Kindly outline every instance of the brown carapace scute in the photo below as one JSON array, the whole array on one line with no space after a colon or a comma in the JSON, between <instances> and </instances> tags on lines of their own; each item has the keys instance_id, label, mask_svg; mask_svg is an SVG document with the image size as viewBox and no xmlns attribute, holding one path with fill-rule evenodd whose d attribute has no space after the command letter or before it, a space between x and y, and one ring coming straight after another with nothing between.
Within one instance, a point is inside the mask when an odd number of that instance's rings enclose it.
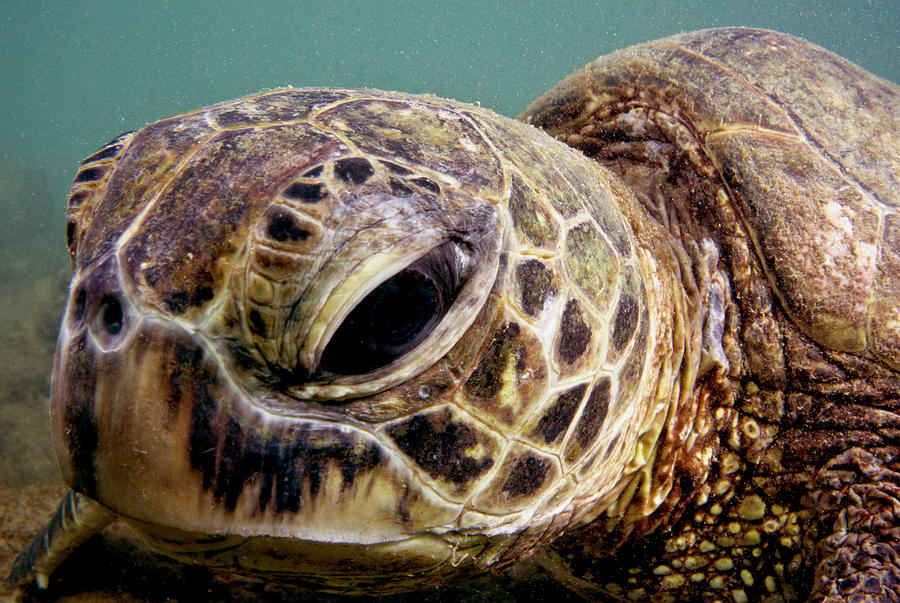
<instances>
[{"instance_id":1,"label":"brown carapace scute","mask_svg":"<svg viewBox=\"0 0 900 603\"><path fill-rule=\"evenodd\" d=\"M538 99L515 122L480 108L433 97L367 90L277 89L160 121L118 137L83 162L68 201L68 243L74 269L52 380L52 431L62 474L71 489L53 520L17 561L11 580L44 586L59 561L112 521L124 521L157 551L222 572L337 592L377 594L417 589L510 566L528 557L587 599L618 601L898 601L900 592L900 90L815 45L775 32L735 28L683 34L602 56Z\"/></svg>"}]
</instances>

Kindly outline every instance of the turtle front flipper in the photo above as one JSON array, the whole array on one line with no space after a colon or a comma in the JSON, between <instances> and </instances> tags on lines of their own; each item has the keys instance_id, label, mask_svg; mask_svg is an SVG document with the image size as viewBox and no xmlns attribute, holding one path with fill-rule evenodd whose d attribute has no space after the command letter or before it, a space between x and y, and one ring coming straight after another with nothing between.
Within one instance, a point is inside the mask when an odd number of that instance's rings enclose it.
<instances>
[{"instance_id":1,"label":"turtle front flipper","mask_svg":"<svg viewBox=\"0 0 900 603\"><path fill-rule=\"evenodd\" d=\"M852 448L831 461L813 482L812 503L818 512L823 529L816 546L817 567L811 600L820 601L896 601L900 596L900 475L874 454L859 448Z\"/></svg>"},{"instance_id":2,"label":"turtle front flipper","mask_svg":"<svg viewBox=\"0 0 900 603\"><path fill-rule=\"evenodd\" d=\"M15 562L9 578L13 583L25 585L35 581L38 587L42 589L47 588L49 576L62 561L75 549L114 520L115 514L94 500L73 491L69 490L61 501L55 514L42 531L18 557Z\"/></svg>"}]
</instances>

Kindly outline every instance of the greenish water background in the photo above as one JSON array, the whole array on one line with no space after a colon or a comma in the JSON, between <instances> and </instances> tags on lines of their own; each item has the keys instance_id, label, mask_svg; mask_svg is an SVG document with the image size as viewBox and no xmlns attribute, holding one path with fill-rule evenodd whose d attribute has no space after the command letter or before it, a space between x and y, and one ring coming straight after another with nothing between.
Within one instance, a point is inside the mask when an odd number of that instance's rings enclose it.
<instances>
[{"instance_id":1,"label":"greenish water background","mask_svg":"<svg viewBox=\"0 0 900 603\"><path fill-rule=\"evenodd\" d=\"M484 105L510 117L569 72L611 50L683 31L726 25L760 26L803 36L895 82L900 81L900 0L850 0L827 2L674 2L666 1L548 2L422 1L228 2L45 2L4 0L0 10L0 324L0 486L57 480L48 433L47 391L55 331L64 298L67 262L64 244L65 195L78 161L120 132L181 111L283 85L368 87L430 93Z\"/></svg>"}]
</instances>

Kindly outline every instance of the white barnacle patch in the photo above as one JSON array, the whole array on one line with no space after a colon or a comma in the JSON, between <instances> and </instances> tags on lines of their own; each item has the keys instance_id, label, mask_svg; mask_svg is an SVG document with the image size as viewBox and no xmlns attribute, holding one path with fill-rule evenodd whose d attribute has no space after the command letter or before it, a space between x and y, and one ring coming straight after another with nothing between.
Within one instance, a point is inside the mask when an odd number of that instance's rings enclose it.
<instances>
[{"instance_id":1,"label":"white barnacle patch","mask_svg":"<svg viewBox=\"0 0 900 603\"><path fill-rule=\"evenodd\" d=\"M852 274L859 280L860 285L867 291L871 290L875 285L875 281L878 276L879 271L876 269L880 253L880 246L860 240L854 240L851 244L856 267ZM864 302L861 300L862 303L869 303L867 298Z\"/></svg>"},{"instance_id":2,"label":"white barnacle patch","mask_svg":"<svg viewBox=\"0 0 900 603\"><path fill-rule=\"evenodd\" d=\"M840 204L833 200L829 200L824 207L824 213L829 222L845 235L849 237L853 237L853 227L844 207Z\"/></svg>"},{"instance_id":3,"label":"white barnacle patch","mask_svg":"<svg viewBox=\"0 0 900 603\"><path fill-rule=\"evenodd\" d=\"M825 265L836 270L837 274L844 275L840 283L846 287L857 286L867 290L872 287L875 276L875 269L879 253L878 245L865 241L866 236L865 229L854 238L853 211L831 199L824 206L823 213L827 221L833 228L823 230L818 237L823 254ZM846 268L841 267L847 264L851 264Z\"/></svg>"},{"instance_id":4,"label":"white barnacle patch","mask_svg":"<svg viewBox=\"0 0 900 603\"><path fill-rule=\"evenodd\" d=\"M729 372L730 365L723 347L726 314L725 310L727 290L727 281L724 275L715 268L718 261L718 250L713 241L707 238L702 241L704 255L710 271L710 281L708 287L706 301L706 312L703 329L703 363L700 369L704 372L717 369L723 373Z\"/></svg>"},{"instance_id":5,"label":"white barnacle patch","mask_svg":"<svg viewBox=\"0 0 900 603\"><path fill-rule=\"evenodd\" d=\"M460 136L459 141L460 145L465 149L472 152L480 151L480 146L473 142L472 140L465 136Z\"/></svg>"}]
</instances>

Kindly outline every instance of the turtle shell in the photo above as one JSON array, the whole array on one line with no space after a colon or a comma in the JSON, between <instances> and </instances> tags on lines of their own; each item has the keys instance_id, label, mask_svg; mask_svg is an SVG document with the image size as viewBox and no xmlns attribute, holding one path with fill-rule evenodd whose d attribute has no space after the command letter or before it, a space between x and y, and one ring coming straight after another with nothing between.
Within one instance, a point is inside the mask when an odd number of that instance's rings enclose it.
<instances>
[{"instance_id":1,"label":"turtle shell","mask_svg":"<svg viewBox=\"0 0 900 603\"><path fill-rule=\"evenodd\" d=\"M807 335L828 348L876 357L895 370L900 368L900 194L900 111L897 86L803 40L770 31L735 28L694 32L618 51L596 60L535 101L519 118L545 129L595 157L604 148L601 160L621 173L609 144L618 135L621 148L628 136L672 140L701 172L708 172L724 183L723 195L734 201L737 215L750 237L753 251L765 260L766 274L781 303ZM640 191L648 184L628 179Z\"/></svg>"}]
</instances>

